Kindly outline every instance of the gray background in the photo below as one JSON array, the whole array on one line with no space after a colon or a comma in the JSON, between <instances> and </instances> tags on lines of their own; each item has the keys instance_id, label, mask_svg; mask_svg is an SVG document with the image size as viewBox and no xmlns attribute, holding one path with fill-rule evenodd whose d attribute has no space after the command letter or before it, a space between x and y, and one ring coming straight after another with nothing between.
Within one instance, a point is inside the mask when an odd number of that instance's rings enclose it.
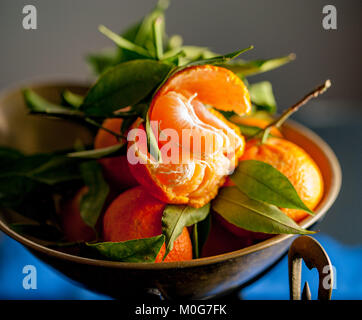
<instances>
[{"instance_id":1,"label":"gray background","mask_svg":"<svg viewBox=\"0 0 362 320\"><path fill-rule=\"evenodd\" d=\"M208 46L216 52L225 53L254 44L255 49L245 54L244 59L275 57L293 52L297 54L297 61L272 72L251 78L251 82L266 79L272 81L280 110L291 104L316 85L328 78L332 79L333 87L319 100L300 112L296 118L315 130L332 146L341 162L344 176L342 193L325 221L321 224L320 229L346 243L362 243L360 228L362 220L362 194L361 190L362 172L360 168L362 161L362 121L361 104L362 98L361 81L362 61L361 57L362 41L362 0L332 1L310 0L306 1L268 0L174 0L167 12L167 33L182 35L186 44ZM154 6L155 1L145 0L120 1L70 0L55 1L43 0L21 1L17 0L0 0L0 89L31 79L65 79L90 80L90 74L83 57L88 53L113 44L97 31L97 26L102 23L114 30L119 31L136 21ZM38 11L38 30L28 32L22 28L22 9L25 4L34 4ZM336 5L338 13L338 30L326 31L322 28L322 7L328 4Z\"/></svg>"}]
</instances>

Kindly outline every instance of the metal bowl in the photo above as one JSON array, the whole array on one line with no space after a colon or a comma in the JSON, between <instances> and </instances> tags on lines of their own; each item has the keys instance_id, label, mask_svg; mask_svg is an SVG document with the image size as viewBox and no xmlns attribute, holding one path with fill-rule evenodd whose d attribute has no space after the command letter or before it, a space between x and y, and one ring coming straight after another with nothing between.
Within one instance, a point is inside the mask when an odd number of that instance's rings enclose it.
<instances>
[{"instance_id":1,"label":"metal bowl","mask_svg":"<svg viewBox=\"0 0 362 320\"><path fill-rule=\"evenodd\" d=\"M71 279L83 284L87 288L115 297L137 297L152 289L158 289L165 298L172 299L183 298L196 299L213 297L238 287L260 274L279 259L284 254L295 237L291 235L279 235L243 249L220 255L188 261L156 264L116 262L91 259L69 254L43 246L40 239L28 238L13 231L8 225L13 217L5 210L0 210L0 230L22 244L37 257ZM51 151L72 146L75 139L79 137L86 141L91 141L92 137L87 130L72 123L29 116L26 111L20 89L5 92L0 99L0 145L5 145L20 149L28 153ZM308 217L300 224L308 229L324 216L337 197L341 184L341 171L338 160L329 146L318 136L308 129L294 122L288 122L283 128L283 135L306 150L320 167L325 183L324 196L317 209L315 216ZM59 100L59 93L66 88L78 93L85 93L86 86L67 83L56 83L28 86L43 96L55 102Z\"/></svg>"}]
</instances>

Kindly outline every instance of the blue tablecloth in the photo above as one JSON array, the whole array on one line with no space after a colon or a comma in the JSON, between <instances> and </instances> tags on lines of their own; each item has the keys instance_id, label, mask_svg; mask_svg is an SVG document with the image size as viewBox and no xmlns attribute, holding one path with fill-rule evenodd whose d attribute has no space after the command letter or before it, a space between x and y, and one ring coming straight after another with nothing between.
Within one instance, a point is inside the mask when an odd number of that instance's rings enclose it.
<instances>
[{"instance_id":1,"label":"blue tablecloth","mask_svg":"<svg viewBox=\"0 0 362 320\"><path fill-rule=\"evenodd\" d=\"M0 299L109 299L108 297L91 292L70 281L66 278L34 257L22 246L17 242L0 233ZM354 247L342 245L331 238L322 234L317 234L316 238L322 245L328 253L336 271L336 287L333 293L332 299L362 299L362 246L356 246ZM289 299L288 274L287 258L285 257L277 266L266 275L242 291L241 295L243 299ZM37 289L24 290L23 286L23 280L26 275L22 273L24 265L32 265L36 267L37 273ZM308 281L311 288L313 299L315 299L318 284L317 281L317 270L310 271L303 265L303 279Z\"/></svg>"}]
</instances>

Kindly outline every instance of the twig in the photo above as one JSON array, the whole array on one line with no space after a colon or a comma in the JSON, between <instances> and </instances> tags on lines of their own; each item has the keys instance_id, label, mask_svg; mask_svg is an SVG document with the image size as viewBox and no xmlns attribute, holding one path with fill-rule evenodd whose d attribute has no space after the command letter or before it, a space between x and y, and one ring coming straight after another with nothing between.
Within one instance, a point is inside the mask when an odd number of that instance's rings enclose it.
<instances>
[{"instance_id":1,"label":"twig","mask_svg":"<svg viewBox=\"0 0 362 320\"><path fill-rule=\"evenodd\" d=\"M324 83L316 88L295 104L283 112L281 116L279 118L272 122L262 130L250 138L252 138L262 133L261 143L264 143L268 137L271 129L272 129L272 127L280 128L280 127L290 116L296 112L304 105L310 100L317 97L321 94L325 92L331 85L331 81L327 79Z\"/></svg>"}]
</instances>

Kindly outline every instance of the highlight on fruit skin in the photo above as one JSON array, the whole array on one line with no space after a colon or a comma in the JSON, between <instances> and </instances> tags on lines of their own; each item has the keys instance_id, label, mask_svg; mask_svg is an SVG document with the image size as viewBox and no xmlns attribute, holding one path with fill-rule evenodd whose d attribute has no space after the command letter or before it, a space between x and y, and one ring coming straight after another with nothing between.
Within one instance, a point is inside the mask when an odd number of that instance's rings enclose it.
<instances>
[{"instance_id":1,"label":"highlight on fruit skin","mask_svg":"<svg viewBox=\"0 0 362 320\"><path fill-rule=\"evenodd\" d=\"M146 149L147 143L145 136L136 138L132 134L128 136L128 158L131 172L140 184L144 186L152 195L167 203L180 204L186 204L195 207L201 207L214 198L217 194L219 187L223 185L226 176L232 172L244 150L245 141L237 126L226 120L217 109L228 111L232 110L240 114L247 113L251 111L251 105L248 91L242 81L229 70L219 67L206 65L186 68L171 76L155 95L151 103L149 111L149 119L154 136L158 138L157 145L160 150L162 162L154 161ZM133 128L143 131L145 126L136 124Z\"/></svg>"},{"instance_id":2,"label":"highlight on fruit skin","mask_svg":"<svg viewBox=\"0 0 362 320\"><path fill-rule=\"evenodd\" d=\"M162 224L161 222L163 211L166 205L165 203L151 196L147 190L141 186L137 186L122 193L113 201L107 209L103 219L103 235L104 241L118 242L123 241L146 238L157 236L162 233ZM184 261L192 259L192 246L190 237L186 226L179 237L174 241L173 248L165 258L164 262ZM162 262L166 249L164 243L160 251L157 256L155 262Z\"/></svg>"}]
</instances>

